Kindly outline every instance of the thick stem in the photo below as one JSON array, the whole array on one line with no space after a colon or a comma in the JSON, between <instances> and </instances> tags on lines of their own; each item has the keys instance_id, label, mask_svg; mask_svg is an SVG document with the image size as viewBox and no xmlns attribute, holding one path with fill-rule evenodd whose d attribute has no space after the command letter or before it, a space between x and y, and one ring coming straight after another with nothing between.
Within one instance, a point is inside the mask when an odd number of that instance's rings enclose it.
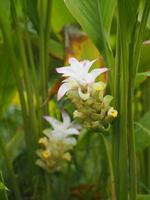
<instances>
[{"instance_id":1,"label":"thick stem","mask_svg":"<svg viewBox=\"0 0 150 200\"><path fill-rule=\"evenodd\" d=\"M119 180L118 189L118 200L127 200L128 198L128 153L127 134L127 104L128 92L127 88L128 82L128 76L127 67L128 67L126 62L128 58L127 57L126 53L127 53L126 48L126 44L124 44L123 40L124 40L123 36L122 39L120 36L120 46L121 52L119 52L120 56L120 73L121 77L120 78L118 77L119 84L118 85L120 84L119 93L120 91L119 104L119 115L118 124L116 121L119 131L119 143L115 145L117 145L119 146L116 159L118 159L118 165L117 167L118 175L117 179L118 177L117 183Z\"/></svg>"},{"instance_id":2,"label":"thick stem","mask_svg":"<svg viewBox=\"0 0 150 200\"><path fill-rule=\"evenodd\" d=\"M128 49L127 34L125 28L125 24L123 23L126 23L125 19L124 7L124 3L118 0L118 38L117 42L118 42L117 46L118 46L117 56L116 69L116 73L117 77L115 77L115 81L117 82L115 85L119 91L120 92L115 93L115 100L117 101L118 105L118 114L119 112L118 118L115 123L115 128L113 137L115 137L114 144L115 155L114 156L114 162L118 162L115 166L115 171L116 191L117 199L120 200L127 200L128 198L128 189L129 185L128 180L128 142L127 140L128 132L127 128L128 118L127 108L128 104ZM118 70L120 74L120 77L118 77ZM119 135L119 139L115 138ZM117 69L120 68L119 70Z\"/></svg>"},{"instance_id":3,"label":"thick stem","mask_svg":"<svg viewBox=\"0 0 150 200\"><path fill-rule=\"evenodd\" d=\"M115 179L115 187L116 195L118 198L119 184L119 175L118 171L119 153L119 142L120 138L119 129L119 118L117 118L113 124L113 132L112 139L113 157L113 164ZM115 98L115 105L114 105L117 110L119 110L119 104L120 100L119 89L120 88L119 85L118 77L120 77L120 59L119 54L120 50L119 39L119 28L117 31L117 42L116 55L115 62L116 60L115 67L113 70L114 74L114 90L113 94Z\"/></svg>"},{"instance_id":4,"label":"thick stem","mask_svg":"<svg viewBox=\"0 0 150 200\"><path fill-rule=\"evenodd\" d=\"M129 155L129 167L130 187L129 189L130 193L130 199L132 200L136 200L137 196L137 178L136 159L135 141L134 128L134 120L133 111L134 91L134 83L136 75L137 71L138 73L139 61L141 53L142 44L143 36L146 25L147 19L149 14L150 6L150 1L146 0L148 1L145 1L145 4L142 17L141 23L139 27L135 27L135 31L133 31L132 40L131 44L130 45L130 49L129 68L129 82L128 89L129 93L128 100L128 135ZM137 35L137 37L134 36ZM133 39L136 38L135 40ZM137 30L137 34L136 32Z\"/></svg>"},{"instance_id":5,"label":"thick stem","mask_svg":"<svg viewBox=\"0 0 150 200\"><path fill-rule=\"evenodd\" d=\"M132 200L136 200L137 188L137 179L136 162L136 158L135 141L134 129L133 108L133 84L132 80L129 80L129 85L128 92L129 90L128 103L128 136L129 154L129 170L130 188L129 187L130 195L130 199ZM131 77L130 77L131 79L133 78Z\"/></svg>"}]
</instances>

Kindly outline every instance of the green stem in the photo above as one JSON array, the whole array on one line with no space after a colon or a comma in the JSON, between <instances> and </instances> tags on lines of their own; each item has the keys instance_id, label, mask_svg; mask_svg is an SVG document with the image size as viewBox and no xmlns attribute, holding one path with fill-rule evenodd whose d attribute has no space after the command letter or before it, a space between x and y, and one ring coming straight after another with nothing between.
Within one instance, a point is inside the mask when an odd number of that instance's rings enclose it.
<instances>
[{"instance_id":1,"label":"green stem","mask_svg":"<svg viewBox=\"0 0 150 200\"><path fill-rule=\"evenodd\" d=\"M130 199L132 200L136 200L137 198L136 193L137 195L137 183L136 160L135 140L134 129L133 108L133 84L132 80L129 80L129 86L128 91L129 89L128 104L128 137L129 155L129 168L130 186L129 190L130 192ZM130 77L131 79L133 78L131 77Z\"/></svg>"},{"instance_id":2,"label":"green stem","mask_svg":"<svg viewBox=\"0 0 150 200\"><path fill-rule=\"evenodd\" d=\"M51 195L51 188L52 190L51 185L51 176L50 178L51 174L50 175L46 173L45 174L45 178L46 192L46 199L47 199L51 200L52 196Z\"/></svg>"},{"instance_id":3,"label":"green stem","mask_svg":"<svg viewBox=\"0 0 150 200\"><path fill-rule=\"evenodd\" d=\"M23 122L25 123L27 127L27 129L25 133L25 139L27 147L28 158L30 171L30 181L32 184L33 180L33 174L34 176L37 172L37 170L35 164L36 155L35 152L37 148L38 130L38 125L37 121L35 105L34 100L34 95L33 86L31 80L30 73L28 65L26 52L25 49L24 42L22 38L22 34L20 31L20 27L19 20L17 14L14 0L11 0L11 12L16 34L18 41L18 45L20 56L20 62L19 62L21 69L22 74L23 72L24 84L25 88L27 96L26 95L27 105L27 111L26 116L27 114L27 120Z\"/></svg>"},{"instance_id":4,"label":"green stem","mask_svg":"<svg viewBox=\"0 0 150 200\"><path fill-rule=\"evenodd\" d=\"M142 100L143 110L143 114L146 114L149 110L150 112L150 102L149 98L150 94L150 79L147 78L144 83L143 83L141 87L142 91ZM150 148L149 146L146 150L145 148L144 154L145 155L143 155L145 159L144 160L145 172L144 170L145 174L144 178L145 178L143 182L145 183L143 184L146 184L149 189L150 187Z\"/></svg>"},{"instance_id":5,"label":"green stem","mask_svg":"<svg viewBox=\"0 0 150 200\"><path fill-rule=\"evenodd\" d=\"M40 64L41 84L42 100L42 104L44 112L43 114L48 114L48 105L46 99L47 101L48 91L48 57L49 59L48 50L48 42L50 35L50 24L51 10L52 0L47 0L46 11L46 13L44 13L44 2L41 0L40 1L40 7L41 7L39 15L40 23L40 51L41 49L40 58Z\"/></svg>"},{"instance_id":6,"label":"green stem","mask_svg":"<svg viewBox=\"0 0 150 200\"><path fill-rule=\"evenodd\" d=\"M44 43L45 49L45 62L46 68L45 66L46 70L46 75L45 73L46 79L47 84L48 82L48 67L49 61L48 63L49 53L48 48L49 42L48 42L50 38L50 34L51 24L50 25L51 21L50 19L51 17L51 12L52 4L52 0L47 0L47 5L46 18L45 33L45 45ZM47 86L46 90L48 90L48 85L45 86Z\"/></svg>"},{"instance_id":7,"label":"green stem","mask_svg":"<svg viewBox=\"0 0 150 200\"><path fill-rule=\"evenodd\" d=\"M111 189L111 200L115 200L116 199L115 194L114 180L114 176L112 163L111 154L109 148L109 144L107 140L107 138L106 140L103 134L98 134L101 136L105 149L108 162L108 163L110 174Z\"/></svg>"},{"instance_id":8,"label":"green stem","mask_svg":"<svg viewBox=\"0 0 150 200\"><path fill-rule=\"evenodd\" d=\"M136 200L137 198L136 193L137 195L137 185L136 158L135 142L134 127L133 107L134 95L134 83L137 71L138 71L139 61L141 53L142 44L143 36L146 25L147 20L149 13L150 5L150 1L146 1L141 22L139 29L136 26L135 31L133 31L132 41L130 45L130 49L129 68L129 82L128 89L129 93L128 100L128 135L129 155L129 167L130 187L129 189L130 193L130 199L132 200ZM137 37L135 37L136 33L136 30L138 30L138 32ZM135 44L134 41L134 37L136 38Z\"/></svg>"},{"instance_id":9,"label":"green stem","mask_svg":"<svg viewBox=\"0 0 150 200\"><path fill-rule=\"evenodd\" d=\"M113 132L112 139L113 157L113 164L115 179L115 184L116 196L118 196L119 186L119 175L118 171L119 153L119 146L120 136L119 132L120 128L119 117L113 124ZM117 46L116 50L115 67L113 71L114 75L114 90L113 94L115 98L115 108L119 111L120 93L120 84L118 80L118 77L120 77L120 59L119 54L120 50L119 39L119 29L118 27L117 34Z\"/></svg>"},{"instance_id":10,"label":"green stem","mask_svg":"<svg viewBox=\"0 0 150 200\"><path fill-rule=\"evenodd\" d=\"M1 200L8 200L8 198L7 193L5 187L1 192L0 190L0 194ZM4 181L3 176L1 170L0 171L0 184L2 182L4 184ZM4 185L4 186L5 186L6 185Z\"/></svg>"},{"instance_id":11,"label":"green stem","mask_svg":"<svg viewBox=\"0 0 150 200\"><path fill-rule=\"evenodd\" d=\"M0 26L1 26L4 39L5 42L7 47L9 50L8 52L10 60L12 64L12 69L16 82L17 87L19 94L20 100L22 107L22 113L24 121L25 122L29 121L28 120L27 111L27 107L25 98L24 93L24 88L22 78L20 74L20 71L18 69L18 62L16 61L14 52L12 43L11 39L9 35L10 30L4 25L3 19L0 18ZM25 130L27 133L28 131L27 123L24 124ZM28 143L27 141L27 145L28 147Z\"/></svg>"},{"instance_id":12,"label":"green stem","mask_svg":"<svg viewBox=\"0 0 150 200\"><path fill-rule=\"evenodd\" d=\"M43 115L47 113L47 106L43 105L45 101L47 98L47 81L46 83L47 78L46 78L47 76L46 71L45 54L45 34L44 36L45 28L45 17L44 6L44 2L41 0L40 1L40 9L39 13L40 25L40 29L39 33L40 39L40 76L41 74L40 79L40 83L41 87L40 89L42 96L43 113Z\"/></svg>"},{"instance_id":13,"label":"green stem","mask_svg":"<svg viewBox=\"0 0 150 200\"><path fill-rule=\"evenodd\" d=\"M127 126L128 130L128 146L129 164L129 181L130 185L129 189L130 199L132 200L136 200L137 190L137 177L136 172L137 174L136 163L136 155L135 144L134 125L133 100L134 102L134 78L133 73L134 65L133 67L134 55L133 57L134 44L132 39L133 39L135 31L133 31L131 42L129 46L129 74L128 93L128 104L127 108L128 112L128 122Z\"/></svg>"},{"instance_id":14,"label":"green stem","mask_svg":"<svg viewBox=\"0 0 150 200\"><path fill-rule=\"evenodd\" d=\"M24 13L25 25L26 29L25 30L25 34L27 45L28 53L29 57L29 61L31 66L32 77L34 90L35 94L36 102L36 108L38 120L38 138L39 136L42 131L41 113L40 109L41 110L40 106L41 108L40 99L40 94L38 79L37 71L35 66L33 53L32 50L32 46L30 36L28 32L28 28L27 26L28 20L26 14L27 13ZM28 9L26 8L26 4L24 1L24 5L25 9L24 10Z\"/></svg>"},{"instance_id":15,"label":"green stem","mask_svg":"<svg viewBox=\"0 0 150 200\"><path fill-rule=\"evenodd\" d=\"M13 188L16 199L16 200L20 200L22 199L21 196L20 192L16 179L12 163L10 159L10 156L9 156L7 151L5 147L5 145L1 137L0 140L0 147L6 163L8 171L12 184L12 188Z\"/></svg>"},{"instance_id":16,"label":"green stem","mask_svg":"<svg viewBox=\"0 0 150 200\"><path fill-rule=\"evenodd\" d=\"M147 151L147 187L150 188L150 146Z\"/></svg>"},{"instance_id":17,"label":"green stem","mask_svg":"<svg viewBox=\"0 0 150 200\"><path fill-rule=\"evenodd\" d=\"M37 139L38 131L37 127L36 116L34 102L33 98L34 98L30 76L30 75L27 62L25 49L24 46L22 39L22 37L19 28L19 23L16 11L14 0L11 0L12 15L16 30L16 35L17 33L19 47L21 59L21 61L23 72L25 83L25 84L27 95L28 109L29 115L28 115L30 123L30 127L32 131L32 135L30 135L30 139L31 145L30 144L31 152L34 151L35 151L35 146Z\"/></svg>"},{"instance_id":18,"label":"green stem","mask_svg":"<svg viewBox=\"0 0 150 200\"><path fill-rule=\"evenodd\" d=\"M116 184L117 182L116 191L117 199L120 200L127 200L128 198L128 184L129 186L128 179L128 145L127 138L128 132L127 128L128 118L127 108L128 104L128 56L127 35L125 27L126 27L124 23L126 23L125 18L126 17L124 12L125 8L124 2L118 0L118 42L117 46L120 51L116 52L118 53L117 57L118 61L116 63L116 68L117 70L119 66L120 68L120 77L116 77L116 81L118 81L119 82L115 85L118 87L119 91L118 95L115 98L118 103L118 110L119 116L115 123L115 128L116 126L118 130L114 130L114 137L118 136L116 132L117 131L118 131L119 137L119 141L117 138L114 145L118 145L120 147L115 147L115 149L119 151L117 152L115 151L114 159L119 159L113 162L117 162L115 173L117 170Z\"/></svg>"}]
</instances>

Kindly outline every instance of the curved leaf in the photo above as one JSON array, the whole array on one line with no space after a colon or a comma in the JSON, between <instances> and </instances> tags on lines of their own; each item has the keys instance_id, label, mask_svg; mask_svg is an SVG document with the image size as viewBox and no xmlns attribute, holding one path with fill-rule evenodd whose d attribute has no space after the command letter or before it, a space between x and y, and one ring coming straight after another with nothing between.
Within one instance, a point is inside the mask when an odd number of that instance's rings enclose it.
<instances>
[{"instance_id":1,"label":"curved leaf","mask_svg":"<svg viewBox=\"0 0 150 200\"><path fill-rule=\"evenodd\" d=\"M115 6L115 4L116 0L98 0L94 1L88 0L76 0L76 2L73 1L75 0L65 0L65 2L69 10L79 23L92 40L96 46L103 55L104 56L107 63L107 64L111 63L108 61L112 60L112 56L110 48L107 41L109 35L112 18Z\"/></svg>"}]
</instances>

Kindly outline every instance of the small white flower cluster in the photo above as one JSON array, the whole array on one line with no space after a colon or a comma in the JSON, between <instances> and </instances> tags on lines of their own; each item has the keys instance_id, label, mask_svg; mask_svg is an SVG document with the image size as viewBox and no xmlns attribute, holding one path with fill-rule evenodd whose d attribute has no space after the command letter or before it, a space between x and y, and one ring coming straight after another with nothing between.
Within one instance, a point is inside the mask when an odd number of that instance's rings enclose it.
<instances>
[{"instance_id":1,"label":"small white flower cluster","mask_svg":"<svg viewBox=\"0 0 150 200\"><path fill-rule=\"evenodd\" d=\"M80 125L71 122L69 115L65 112L63 110L62 115L63 122L61 122L49 116L44 117L51 125L53 129L45 129L43 132L46 136L39 139L39 143L41 146L41 148L37 150L37 154L39 158L36 162L37 166L38 165L44 169L49 172L59 169L60 165L61 162L65 160L66 161L70 161L71 159L71 155L69 151L73 149L73 148L76 144L77 141L75 137L72 136L80 134L79 133Z\"/></svg>"},{"instance_id":2,"label":"small white flower cluster","mask_svg":"<svg viewBox=\"0 0 150 200\"><path fill-rule=\"evenodd\" d=\"M110 104L113 98L112 96L108 95L105 96L105 93L106 83L102 82L98 82L97 83L96 78L103 73L108 71L108 69L106 68L98 68L91 70L90 69L92 65L96 60L91 61L87 60L82 61L80 62L74 58L70 58L69 61L70 66L62 67L56 69L58 73L64 74L62 76L67 78L63 80L63 84L60 87L58 91L58 100L60 100L66 93L68 97L75 105L77 110L74 113L74 117L79 119L83 126L87 128L101 128L105 130L105 127L109 127L106 125L110 125L110 123L113 119L113 118L117 117L117 112L114 108L110 106Z\"/></svg>"}]
</instances>

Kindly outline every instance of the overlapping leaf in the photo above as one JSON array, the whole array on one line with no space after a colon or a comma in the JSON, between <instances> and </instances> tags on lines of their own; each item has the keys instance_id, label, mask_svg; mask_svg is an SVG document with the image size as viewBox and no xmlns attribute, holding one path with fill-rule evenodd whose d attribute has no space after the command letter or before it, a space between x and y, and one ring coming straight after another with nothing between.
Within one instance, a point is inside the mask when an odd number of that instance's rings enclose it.
<instances>
[{"instance_id":1,"label":"overlapping leaf","mask_svg":"<svg viewBox=\"0 0 150 200\"><path fill-rule=\"evenodd\" d=\"M116 0L98 0L94 1L88 0L76 0L76 2L73 1L75 0L65 0L65 2L68 8L72 14L76 19L82 27L86 33L87 33L94 43L99 50L104 56L105 57L111 54L110 51L109 46L107 42L108 36L109 35L112 18L115 6Z\"/></svg>"}]
</instances>

